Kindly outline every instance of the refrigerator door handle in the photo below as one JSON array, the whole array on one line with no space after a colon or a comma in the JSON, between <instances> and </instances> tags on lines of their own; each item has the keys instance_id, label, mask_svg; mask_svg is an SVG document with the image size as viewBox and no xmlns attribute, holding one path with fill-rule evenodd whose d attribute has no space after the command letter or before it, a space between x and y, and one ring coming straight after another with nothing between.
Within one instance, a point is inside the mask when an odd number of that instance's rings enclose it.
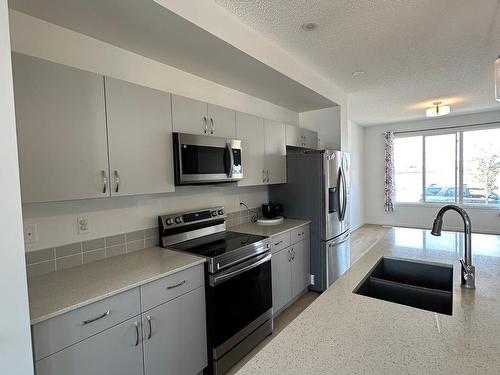
<instances>
[{"instance_id":1,"label":"refrigerator door handle","mask_svg":"<svg viewBox=\"0 0 500 375\"><path fill-rule=\"evenodd\" d=\"M343 207L343 198L341 200L341 196L342 194L342 198L344 194L343 192L342 177L342 170L340 167L338 171L337 186L337 190L338 210L338 217L339 221L340 221L344 220L342 219L343 213L342 214ZM342 188L342 193L341 191Z\"/></svg>"},{"instance_id":2,"label":"refrigerator door handle","mask_svg":"<svg viewBox=\"0 0 500 375\"><path fill-rule=\"evenodd\" d=\"M346 210L347 206L347 184L345 175L342 168L339 169L340 173L342 186L342 203L341 214L339 220L342 221L345 219ZM340 193L339 196L340 198Z\"/></svg>"}]
</instances>

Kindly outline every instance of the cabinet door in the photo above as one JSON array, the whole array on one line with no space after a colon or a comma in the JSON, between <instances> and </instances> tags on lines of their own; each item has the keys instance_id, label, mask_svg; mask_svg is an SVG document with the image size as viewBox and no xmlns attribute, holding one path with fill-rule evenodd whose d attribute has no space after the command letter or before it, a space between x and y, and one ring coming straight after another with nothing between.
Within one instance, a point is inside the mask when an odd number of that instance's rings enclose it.
<instances>
[{"instance_id":1,"label":"cabinet door","mask_svg":"<svg viewBox=\"0 0 500 375\"><path fill-rule=\"evenodd\" d=\"M149 88L106 77L106 102L109 152L111 179L111 196L139 194L173 192L174 186L172 148L172 135L170 94Z\"/></svg>"},{"instance_id":2,"label":"cabinet door","mask_svg":"<svg viewBox=\"0 0 500 375\"><path fill-rule=\"evenodd\" d=\"M268 120L264 120L265 158L266 180L268 184L286 183L286 137L285 126L284 124Z\"/></svg>"},{"instance_id":3,"label":"cabinet door","mask_svg":"<svg viewBox=\"0 0 500 375\"><path fill-rule=\"evenodd\" d=\"M13 69L22 200L26 203L105 197L109 196L108 167L105 108L103 76L24 55L13 53Z\"/></svg>"},{"instance_id":4,"label":"cabinet door","mask_svg":"<svg viewBox=\"0 0 500 375\"><path fill-rule=\"evenodd\" d=\"M207 109L207 104L203 102L180 96L172 95L172 123L174 132L179 132L191 134L209 134L209 127Z\"/></svg>"},{"instance_id":5,"label":"cabinet door","mask_svg":"<svg viewBox=\"0 0 500 375\"><path fill-rule=\"evenodd\" d=\"M104 375L143 375L143 360L142 355L140 322L136 319L131 319L78 343L41 360L35 363L36 375ZM138 326L136 331L136 323Z\"/></svg>"},{"instance_id":6,"label":"cabinet door","mask_svg":"<svg viewBox=\"0 0 500 375\"><path fill-rule=\"evenodd\" d=\"M146 375L194 375L203 370L207 365L206 326L205 307L205 288L201 287L148 311L143 314L144 340L144 366Z\"/></svg>"},{"instance_id":7,"label":"cabinet door","mask_svg":"<svg viewBox=\"0 0 500 375\"><path fill-rule=\"evenodd\" d=\"M291 270L290 247L273 254L271 263L272 265L272 283L273 305L273 311L275 313L282 309L292 298L291 290Z\"/></svg>"},{"instance_id":8,"label":"cabinet door","mask_svg":"<svg viewBox=\"0 0 500 375\"><path fill-rule=\"evenodd\" d=\"M209 130L209 134L216 136L234 139L236 131L235 124L235 111L222 107L210 104L208 104L208 112Z\"/></svg>"},{"instance_id":9,"label":"cabinet door","mask_svg":"<svg viewBox=\"0 0 500 375\"><path fill-rule=\"evenodd\" d=\"M263 119L255 116L238 112L236 115L236 138L242 140L242 153L243 179L238 182L238 186L260 185L265 183L265 157L264 134L264 124Z\"/></svg>"},{"instance_id":10,"label":"cabinet door","mask_svg":"<svg viewBox=\"0 0 500 375\"><path fill-rule=\"evenodd\" d=\"M290 125L286 125L286 145L288 145L298 147L303 147L302 129L297 126Z\"/></svg>"},{"instance_id":11,"label":"cabinet door","mask_svg":"<svg viewBox=\"0 0 500 375\"><path fill-rule=\"evenodd\" d=\"M292 291L292 298L296 297L299 294L308 287L309 283L310 264L309 253L309 241L302 241L292 246Z\"/></svg>"},{"instance_id":12,"label":"cabinet door","mask_svg":"<svg viewBox=\"0 0 500 375\"><path fill-rule=\"evenodd\" d=\"M303 134L304 146L308 148L315 149L317 149L318 145L318 136L317 132L305 129L302 129Z\"/></svg>"}]
</instances>

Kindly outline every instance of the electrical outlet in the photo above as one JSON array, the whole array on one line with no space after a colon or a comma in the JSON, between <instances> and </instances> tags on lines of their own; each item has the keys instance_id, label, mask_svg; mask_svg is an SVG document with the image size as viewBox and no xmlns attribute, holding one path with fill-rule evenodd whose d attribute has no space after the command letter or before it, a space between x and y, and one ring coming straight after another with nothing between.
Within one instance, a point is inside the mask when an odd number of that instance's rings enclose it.
<instances>
[{"instance_id":1,"label":"electrical outlet","mask_svg":"<svg viewBox=\"0 0 500 375\"><path fill-rule=\"evenodd\" d=\"M26 244L30 243L34 243L38 241L37 226L37 224L24 224L24 241Z\"/></svg>"},{"instance_id":2,"label":"electrical outlet","mask_svg":"<svg viewBox=\"0 0 500 375\"><path fill-rule=\"evenodd\" d=\"M315 275L311 274L310 275L310 285L315 285Z\"/></svg>"},{"instance_id":3,"label":"electrical outlet","mask_svg":"<svg viewBox=\"0 0 500 375\"><path fill-rule=\"evenodd\" d=\"M81 235L90 233L90 225L89 218L86 216L80 216L82 217L78 217L77 220L78 234Z\"/></svg>"}]
</instances>

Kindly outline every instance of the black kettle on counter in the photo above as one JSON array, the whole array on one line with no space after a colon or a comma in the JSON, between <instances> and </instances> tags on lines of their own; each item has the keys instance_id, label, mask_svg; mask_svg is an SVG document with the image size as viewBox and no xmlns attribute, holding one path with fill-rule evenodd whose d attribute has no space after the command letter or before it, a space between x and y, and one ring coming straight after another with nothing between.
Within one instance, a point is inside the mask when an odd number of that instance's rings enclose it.
<instances>
[{"instance_id":1,"label":"black kettle on counter","mask_svg":"<svg viewBox=\"0 0 500 375\"><path fill-rule=\"evenodd\" d=\"M279 203L267 202L269 203L262 204L262 212L263 216L267 219L273 219L277 217L277 216L281 216L283 211L282 209L282 205L283 204Z\"/></svg>"}]
</instances>

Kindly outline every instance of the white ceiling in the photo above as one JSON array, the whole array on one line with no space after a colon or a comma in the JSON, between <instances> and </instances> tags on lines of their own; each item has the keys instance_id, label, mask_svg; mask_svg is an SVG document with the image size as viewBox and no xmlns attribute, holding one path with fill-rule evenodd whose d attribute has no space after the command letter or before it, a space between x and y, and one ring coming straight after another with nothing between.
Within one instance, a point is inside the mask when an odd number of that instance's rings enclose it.
<instances>
[{"instance_id":1,"label":"white ceiling","mask_svg":"<svg viewBox=\"0 0 500 375\"><path fill-rule=\"evenodd\" d=\"M213 0L256 30L305 62L320 74L335 81L349 93L349 115L352 120L363 125L368 125L424 118L424 108L439 99L452 106L452 114L500 109L500 104L494 100L494 61L500 53L500 0L274 0ZM300 26L306 22L315 22L320 26L314 32L304 32ZM363 76L353 77L353 71L364 71Z\"/></svg>"},{"instance_id":2,"label":"white ceiling","mask_svg":"<svg viewBox=\"0 0 500 375\"><path fill-rule=\"evenodd\" d=\"M152 0L9 0L9 7L16 10L112 44L137 53L231 88L298 112L328 107L335 105L332 101L268 66L170 11Z\"/></svg>"}]
</instances>

